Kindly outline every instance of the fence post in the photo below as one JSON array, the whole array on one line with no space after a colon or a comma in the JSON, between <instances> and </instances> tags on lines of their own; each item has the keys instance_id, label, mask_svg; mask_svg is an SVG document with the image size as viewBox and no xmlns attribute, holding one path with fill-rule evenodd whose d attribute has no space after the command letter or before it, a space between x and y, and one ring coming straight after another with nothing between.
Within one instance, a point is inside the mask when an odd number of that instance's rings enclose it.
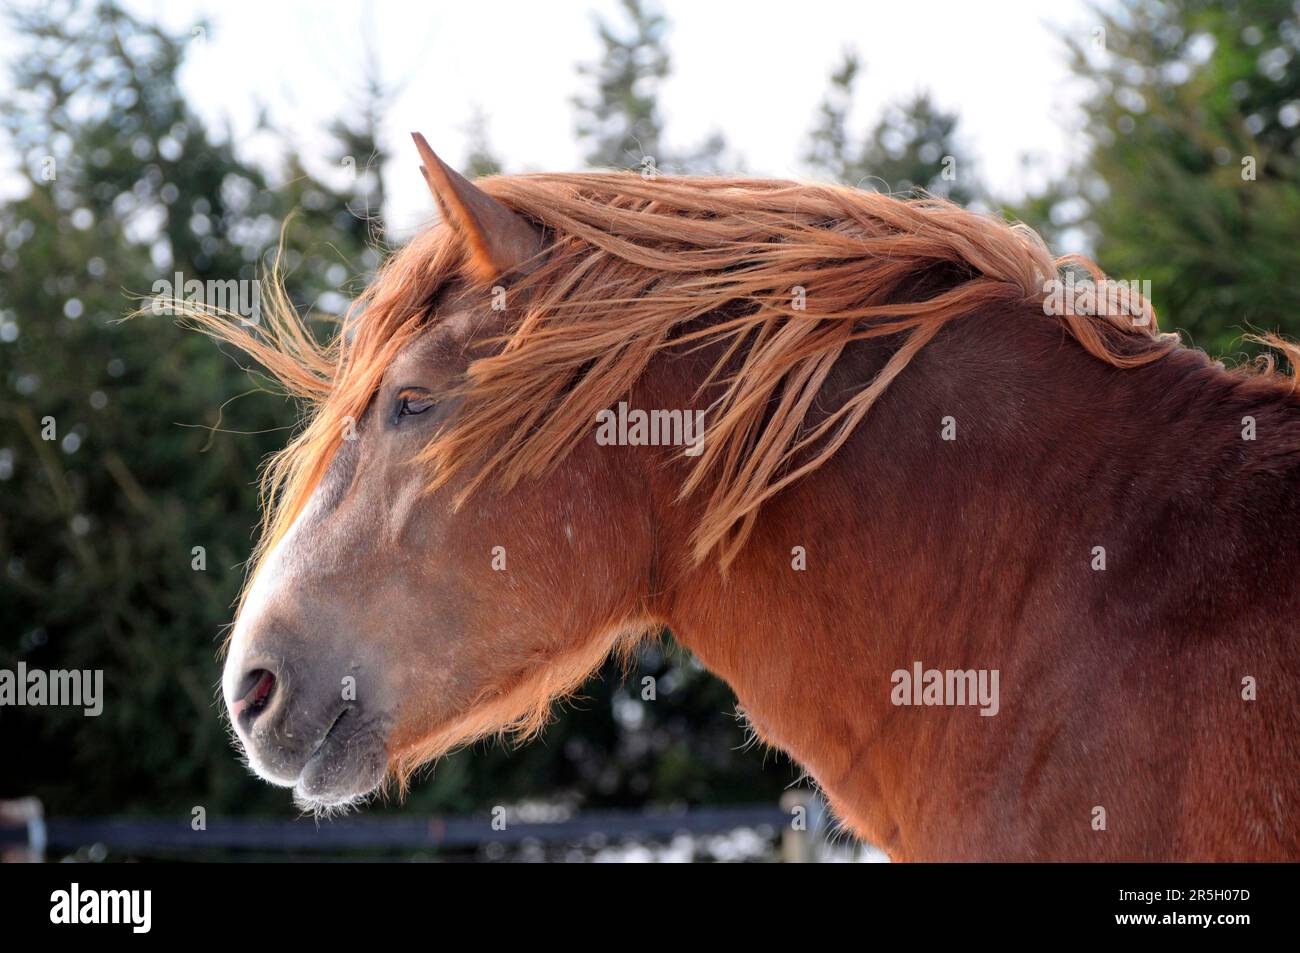
<instances>
[{"instance_id":1,"label":"fence post","mask_svg":"<svg viewBox=\"0 0 1300 953\"><path fill-rule=\"evenodd\" d=\"M27 840L26 845L12 845L4 848L0 855L0 862L11 863L43 863L46 843L46 833L42 803L37 797L25 797L12 800L0 800L0 827L13 827L26 826Z\"/></svg>"},{"instance_id":2,"label":"fence post","mask_svg":"<svg viewBox=\"0 0 1300 953\"><path fill-rule=\"evenodd\" d=\"M781 851L783 863L820 863L826 820L826 810L824 802L816 791L805 788L788 790L782 794L780 801L782 809L789 815L781 837Z\"/></svg>"}]
</instances>

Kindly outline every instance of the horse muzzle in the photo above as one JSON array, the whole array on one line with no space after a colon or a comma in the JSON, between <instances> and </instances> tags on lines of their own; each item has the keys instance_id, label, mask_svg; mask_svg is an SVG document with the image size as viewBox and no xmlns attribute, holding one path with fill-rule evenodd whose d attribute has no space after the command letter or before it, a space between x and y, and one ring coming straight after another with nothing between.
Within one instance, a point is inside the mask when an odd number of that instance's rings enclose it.
<instances>
[{"instance_id":1,"label":"horse muzzle","mask_svg":"<svg viewBox=\"0 0 1300 953\"><path fill-rule=\"evenodd\" d=\"M226 675L225 695L230 718L254 773L271 783L294 789L296 801L304 808L321 809L342 806L374 791L382 782L387 769L386 718L381 707L366 703L366 687L358 684L361 666L355 662L344 665L350 674L325 674L319 665L280 657L260 656L241 663L232 657Z\"/></svg>"}]
</instances>

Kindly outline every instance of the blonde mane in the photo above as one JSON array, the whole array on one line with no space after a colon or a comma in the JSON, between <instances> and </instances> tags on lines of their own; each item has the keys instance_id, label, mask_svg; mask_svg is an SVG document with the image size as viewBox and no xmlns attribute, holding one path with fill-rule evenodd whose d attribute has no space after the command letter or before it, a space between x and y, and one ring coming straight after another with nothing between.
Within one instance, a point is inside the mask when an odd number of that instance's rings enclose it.
<instances>
[{"instance_id":1,"label":"blonde mane","mask_svg":"<svg viewBox=\"0 0 1300 953\"><path fill-rule=\"evenodd\" d=\"M509 175L479 181L481 188L546 231L546 251L522 277L505 276L507 330L497 351L470 364L461 411L425 450L435 488L459 473L468 477L457 503L490 482L502 490L548 472L593 431L597 413L625 397L657 355L667 350L722 344L722 356L698 383L712 390L702 453L692 461L680 495L708 494L692 545L697 562L715 555L725 567L743 546L764 501L829 460L909 361L950 320L994 308L1043 311L1047 285L1063 267L1080 267L1103 289L1107 280L1091 263L1075 258L1054 259L1032 231L934 199L903 200L839 186L730 178L643 178L631 173ZM262 556L282 537L321 478L350 422L360 418L394 356L433 320L438 293L464 277L466 254L448 227L427 230L389 260L350 312L345 326L324 345L314 339L275 278L263 292L264 324L257 335L200 309L186 309L193 324L244 349L308 406L303 428L265 470ZM1117 367L1133 367L1159 359L1178 343L1173 335L1161 335L1146 301L1130 298L1128 309L1100 317L1066 308L1058 320L1088 353ZM851 341L895 335L899 345L878 375L813 427L804 420L833 367Z\"/></svg>"}]
</instances>

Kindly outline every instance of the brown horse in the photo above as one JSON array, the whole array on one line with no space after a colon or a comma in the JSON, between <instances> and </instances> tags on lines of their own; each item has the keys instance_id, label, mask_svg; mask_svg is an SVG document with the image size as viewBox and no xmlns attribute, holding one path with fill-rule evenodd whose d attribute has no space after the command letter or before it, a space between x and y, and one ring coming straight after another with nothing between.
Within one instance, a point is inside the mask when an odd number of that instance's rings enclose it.
<instances>
[{"instance_id":1,"label":"brown horse","mask_svg":"<svg viewBox=\"0 0 1300 953\"><path fill-rule=\"evenodd\" d=\"M572 691L610 654L666 627L733 688L755 733L803 764L849 827L898 859L1300 859L1300 675L1295 628L1300 599L1300 405L1291 379L1269 369L1229 371L1157 330L1149 308L1088 267L1087 293L1058 294L1061 269L1031 232L933 200L908 201L831 186L760 180L643 177L619 173L504 176L469 184L416 139L442 220L389 260L334 341L319 346L274 288L258 334L194 309L196 324L243 347L314 409L268 473L267 525L231 639L223 692L252 768L316 808L348 804L455 747L494 732L539 730L554 699Z\"/></svg>"}]
</instances>

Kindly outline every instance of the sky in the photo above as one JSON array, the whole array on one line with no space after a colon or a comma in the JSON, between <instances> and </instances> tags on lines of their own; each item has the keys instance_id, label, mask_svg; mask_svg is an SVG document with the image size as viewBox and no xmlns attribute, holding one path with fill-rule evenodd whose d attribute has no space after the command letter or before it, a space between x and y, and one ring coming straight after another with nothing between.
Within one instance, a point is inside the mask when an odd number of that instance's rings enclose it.
<instances>
[{"instance_id":1,"label":"sky","mask_svg":"<svg viewBox=\"0 0 1300 953\"><path fill-rule=\"evenodd\" d=\"M205 17L210 27L195 32L181 82L195 111L220 128L229 127L246 158L272 160L274 143L253 134L259 102L307 148L323 157L311 171L328 176L326 126L356 101L368 47L378 54L382 78L395 86L382 137L396 159L386 173L390 224L398 235L412 230L432 214L408 132L421 130L444 159L456 166L467 154L467 125L476 108L485 113L491 147L510 171L581 168L583 148L574 133L573 96L584 88L575 64L595 60L600 52L593 16L618 17L618 0L431 2L264 0L126 0L127 8L182 33ZM801 157L829 76L846 48L856 49L862 61L854 129L864 131L888 104L928 89L941 107L960 112L960 139L977 161L976 175L998 195L1018 196L1066 168L1084 143L1077 132L1083 88L1070 74L1061 33L1092 31L1083 0L901 3L749 0L667 1L673 73L661 92L667 144L680 149L721 130L749 173L785 177L810 177Z\"/></svg>"}]
</instances>

